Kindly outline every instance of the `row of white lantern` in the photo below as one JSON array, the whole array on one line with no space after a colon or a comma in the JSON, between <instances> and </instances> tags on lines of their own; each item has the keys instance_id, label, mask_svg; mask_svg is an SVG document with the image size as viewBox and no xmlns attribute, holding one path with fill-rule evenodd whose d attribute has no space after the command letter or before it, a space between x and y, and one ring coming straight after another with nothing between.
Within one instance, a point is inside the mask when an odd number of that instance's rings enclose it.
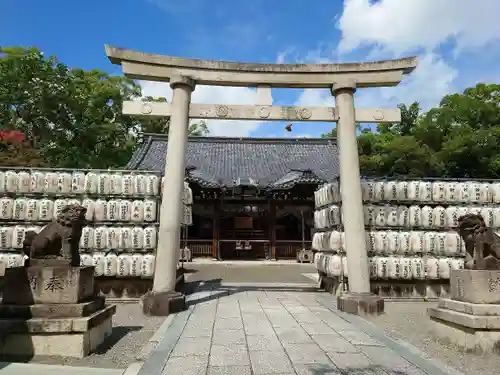
<instances>
[{"instance_id":1,"label":"row of white lantern","mask_svg":"<svg viewBox=\"0 0 500 375\"><path fill-rule=\"evenodd\" d=\"M153 198L149 199L139 200L109 199L111 200L99 199L95 200L89 199L77 200L79 199L59 199L53 200L45 198L41 199L26 198L22 197L15 199L3 196L0 200L0 219L5 220L34 221L46 221L51 220L57 217L65 206L74 204L81 205L87 208L86 219L90 221L114 221L153 222L157 220L157 200Z\"/></svg>"},{"instance_id":2,"label":"row of white lantern","mask_svg":"<svg viewBox=\"0 0 500 375\"><path fill-rule=\"evenodd\" d=\"M155 249L157 244L157 228L153 226L149 226L144 228L139 226L125 226L121 227L107 226L92 227L88 226L83 228L80 240L80 249L93 249L97 250L112 249L128 249L134 250L149 249ZM15 226L9 227L5 226L0 228L0 247L4 249L22 249L26 231L34 231L38 233L43 227L37 226Z\"/></svg>"},{"instance_id":3,"label":"row of white lantern","mask_svg":"<svg viewBox=\"0 0 500 375\"><path fill-rule=\"evenodd\" d=\"M155 174L140 174L128 172L90 172L76 171L72 173L66 172L30 171L32 172L7 170L8 171L0 171L0 193L14 193L21 194L25 193L66 194L130 195L133 196L157 196L160 192L160 187L164 182L164 177L160 180L159 176ZM187 182L185 182L183 200L185 204L192 204L192 192Z\"/></svg>"},{"instance_id":4,"label":"row of white lantern","mask_svg":"<svg viewBox=\"0 0 500 375\"><path fill-rule=\"evenodd\" d=\"M452 256L457 257L465 255L465 246L460 236L455 232L435 232L413 231L409 232L385 231L370 231L365 233L367 247L367 251L377 254L437 254L445 256ZM319 251L346 252L344 232L334 231L314 233L312 241L312 248Z\"/></svg>"},{"instance_id":5,"label":"row of white lantern","mask_svg":"<svg viewBox=\"0 0 500 375\"><path fill-rule=\"evenodd\" d=\"M369 257L369 270L371 279L386 280L428 280L449 279L451 270L464 269L464 259L460 258L427 256L422 258L416 256L412 257L394 256L384 257L380 256ZM348 277L347 257L333 254L316 253L314 259L317 270L323 273L330 277Z\"/></svg>"},{"instance_id":6,"label":"row of white lantern","mask_svg":"<svg viewBox=\"0 0 500 375\"><path fill-rule=\"evenodd\" d=\"M362 194L363 200L367 202L392 201L426 202L447 203L461 202L466 203L490 203L488 202L500 203L500 182L490 183L478 181L461 182L445 181L365 181L361 182ZM315 201L316 207L320 207L341 201L340 190L339 183L329 183L324 185L315 192Z\"/></svg>"},{"instance_id":7,"label":"row of white lantern","mask_svg":"<svg viewBox=\"0 0 500 375\"><path fill-rule=\"evenodd\" d=\"M363 207L364 213L364 221L366 226L389 227L430 228L454 228L458 226L458 217L468 214L480 214L484 219L487 226L494 228L500 228L500 206L447 206L449 207L437 206L432 207L427 205L422 207L417 205L406 206L402 205L397 206L389 204L378 206L368 204ZM334 205L315 211L314 222L315 228L320 229L332 228L341 224L342 220L341 206Z\"/></svg>"}]
</instances>

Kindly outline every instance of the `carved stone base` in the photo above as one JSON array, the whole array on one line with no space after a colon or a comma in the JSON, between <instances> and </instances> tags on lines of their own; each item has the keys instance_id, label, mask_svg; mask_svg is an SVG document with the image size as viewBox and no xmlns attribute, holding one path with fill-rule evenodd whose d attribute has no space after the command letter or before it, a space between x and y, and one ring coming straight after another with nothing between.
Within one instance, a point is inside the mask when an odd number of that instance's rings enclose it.
<instances>
[{"instance_id":1,"label":"carved stone base","mask_svg":"<svg viewBox=\"0 0 500 375\"><path fill-rule=\"evenodd\" d=\"M111 304L86 317L80 318L35 318L27 320L23 319L0 319L0 332L4 332L0 343L0 356L31 357L37 355L46 355L82 358L96 349L112 332L112 317L116 311L116 306Z\"/></svg>"},{"instance_id":2,"label":"carved stone base","mask_svg":"<svg viewBox=\"0 0 500 375\"><path fill-rule=\"evenodd\" d=\"M4 287L2 303L8 305L60 304L75 304L90 299L94 294L94 267L50 266L35 265L37 266L10 268L6 270L4 281L5 289Z\"/></svg>"},{"instance_id":3,"label":"carved stone base","mask_svg":"<svg viewBox=\"0 0 500 375\"><path fill-rule=\"evenodd\" d=\"M452 270L450 276L451 298L458 301L483 304L500 304L500 270Z\"/></svg>"},{"instance_id":4,"label":"carved stone base","mask_svg":"<svg viewBox=\"0 0 500 375\"><path fill-rule=\"evenodd\" d=\"M435 339L444 343L455 345L464 350L470 352L474 352L478 354L494 352L500 352L500 304L478 304L447 299L441 299L437 308L429 308L428 313L433 328L432 333Z\"/></svg>"},{"instance_id":5,"label":"carved stone base","mask_svg":"<svg viewBox=\"0 0 500 375\"><path fill-rule=\"evenodd\" d=\"M341 311L357 315L379 315L384 313L384 300L380 297L371 293L367 294L362 294L346 293L340 295L337 299L337 308Z\"/></svg>"},{"instance_id":6,"label":"carved stone base","mask_svg":"<svg viewBox=\"0 0 500 375\"><path fill-rule=\"evenodd\" d=\"M170 314L179 312L185 310L185 297L182 293L174 291L166 292L162 292L158 293L152 291L147 293L141 297L141 303L142 309L144 314L148 316L167 316Z\"/></svg>"}]
</instances>

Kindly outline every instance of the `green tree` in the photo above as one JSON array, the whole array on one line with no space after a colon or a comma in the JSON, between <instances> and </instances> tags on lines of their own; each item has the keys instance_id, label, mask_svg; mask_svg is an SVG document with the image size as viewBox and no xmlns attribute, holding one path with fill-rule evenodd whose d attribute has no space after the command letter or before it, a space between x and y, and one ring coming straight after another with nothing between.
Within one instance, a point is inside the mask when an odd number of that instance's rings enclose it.
<instances>
[{"instance_id":1,"label":"green tree","mask_svg":"<svg viewBox=\"0 0 500 375\"><path fill-rule=\"evenodd\" d=\"M70 69L52 56L46 58L41 51L35 48L10 47L0 49L0 123L2 129L16 129L25 134L27 146L39 153L51 167L96 168L121 167L126 164L137 146L137 135L142 132L168 132L168 122L161 119L140 119L136 117L122 115L122 105L124 100L134 100L141 97L141 87L134 81L122 76L111 76L104 72L97 70ZM189 131L194 135L208 134L208 130L204 122L190 125ZM145 98L154 101L166 101L162 98Z\"/></svg>"}]
</instances>

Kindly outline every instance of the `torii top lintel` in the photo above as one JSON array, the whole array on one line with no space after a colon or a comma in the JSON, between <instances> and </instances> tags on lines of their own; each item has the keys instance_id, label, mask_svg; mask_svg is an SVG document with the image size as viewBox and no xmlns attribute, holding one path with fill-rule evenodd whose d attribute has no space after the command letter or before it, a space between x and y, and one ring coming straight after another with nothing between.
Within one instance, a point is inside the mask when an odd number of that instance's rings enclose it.
<instances>
[{"instance_id":1,"label":"torii top lintel","mask_svg":"<svg viewBox=\"0 0 500 375\"><path fill-rule=\"evenodd\" d=\"M401 81L404 74L409 74L417 67L418 57L410 57L401 59L373 62L326 64L285 64L245 63L211 60L191 59L141 52L105 45L106 54L113 64L122 65L123 73L127 76L134 79L156 81L169 81L171 77L181 75L189 77L199 84L206 85L235 86L249 86L268 85L272 87L307 88L331 88L334 83L345 81L355 82L357 88L370 87L395 86Z\"/></svg>"}]
</instances>

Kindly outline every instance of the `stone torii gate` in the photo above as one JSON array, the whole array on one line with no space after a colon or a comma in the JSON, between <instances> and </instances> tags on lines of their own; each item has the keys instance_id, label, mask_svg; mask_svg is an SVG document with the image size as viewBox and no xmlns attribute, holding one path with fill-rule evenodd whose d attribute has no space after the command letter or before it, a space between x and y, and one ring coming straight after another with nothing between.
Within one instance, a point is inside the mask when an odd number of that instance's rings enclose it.
<instances>
[{"instance_id":1,"label":"stone torii gate","mask_svg":"<svg viewBox=\"0 0 500 375\"><path fill-rule=\"evenodd\" d=\"M383 310L383 301L371 293L365 235L356 130L356 122L373 123L383 122L396 123L402 121L399 109L354 109L354 94L357 88L395 86L401 82L403 75L411 73L417 65L417 57L377 62L329 64L263 64L191 59L139 52L105 45L106 53L112 63L122 65L123 74L133 79L169 82L173 92L172 103L146 103L135 101L124 102L123 114L146 116L170 117L170 123L165 168L165 182L163 187L158 244L153 290L142 298L144 313L152 315L165 315L184 306L184 297L175 291L176 269L179 257L180 239L181 207L189 118L241 120L284 121L330 121L338 123L337 133L340 161L340 183L349 279L349 293L339 297L338 308L353 313L369 313ZM197 84L209 85L257 87L257 104L253 105L219 105L191 103L191 94ZM272 106L271 91L272 87L285 88L329 88L335 98L336 107L306 107Z\"/></svg>"}]
</instances>

